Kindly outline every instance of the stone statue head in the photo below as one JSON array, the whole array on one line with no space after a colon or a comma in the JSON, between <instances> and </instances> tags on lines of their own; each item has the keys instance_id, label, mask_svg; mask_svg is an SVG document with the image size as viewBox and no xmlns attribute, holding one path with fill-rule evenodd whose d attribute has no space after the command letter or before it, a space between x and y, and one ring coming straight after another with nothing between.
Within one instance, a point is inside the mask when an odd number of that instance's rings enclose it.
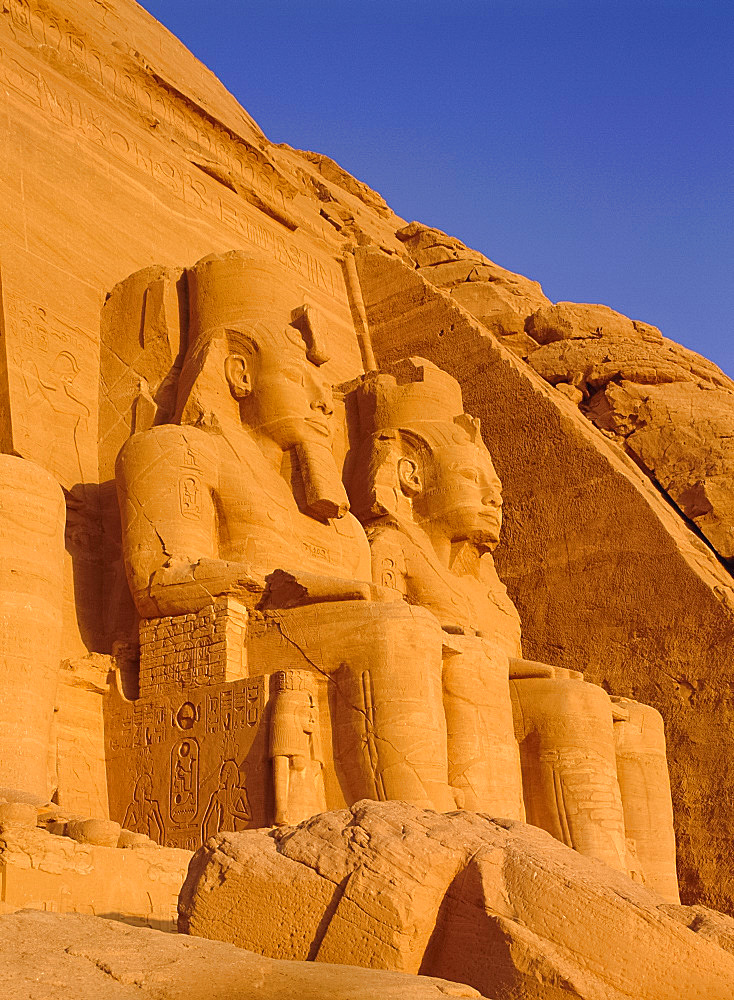
<instances>
[{"instance_id":1,"label":"stone statue head","mask_svg":"<svg viewBox=\"0 0 734 1000\"><path fill-rule=\"evenodd\" d=\"M187 271L189 306L188 346L179 382L175 421L227 432L227 428L245 428L275 467L280 467L279 453L295 449L304 483L308 513L323 519L342 516L349 506L331 450L333 405L331 387L319 369L328 360L313 310L303 302L303 294L290 274L270 259L253 253L234 252L206 257Z\"/></svg>"},{"instance_id":2,"label":"stone statue head","mask_svg":"<svg viewBox=\"0 0 734 1000\"><path fill-rule=\"evenodd\" d=\"M484 552L496 547L501 526L501 485L480 434L479 421L464 413L460 389L453 378L426 360L410 357L378 373L367 375L353 391L356 403L357 440L348 467L348 486L353 509L365 524L386 518L412 523L443 535L451 542L468 541Z\"/></svg>"},{"instance_id":3,"label":"stone statue head","mask_svg":"<svg viewBox=\"0 0 734 1000\"><path fill-rule=\"evenodd\" d=\"M328 357L321 344L316 344L308 310L303 308L302 293L274 261L255 254L236 252L206 257L187 271L189 314L188 348L179 383L176 415L182 423L194 422L213 407L217 421L233 415L249 429L267 435L287 450L303 440L324 440L330 437L331 388L319 370Z\"/></svg>"}]
</instances>

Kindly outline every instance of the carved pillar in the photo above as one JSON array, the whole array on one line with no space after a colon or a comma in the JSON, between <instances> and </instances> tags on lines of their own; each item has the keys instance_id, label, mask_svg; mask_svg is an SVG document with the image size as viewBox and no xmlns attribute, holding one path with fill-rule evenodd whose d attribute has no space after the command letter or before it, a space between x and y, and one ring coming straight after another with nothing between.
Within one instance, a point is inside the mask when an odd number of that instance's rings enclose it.
<instances>
[{"instance_id":1,"label":"carved pillar","mask_svg":"<svg viewBox=\"0 0 734 1000\"><path fill-rule=\"evenodd\" d=\"M59 670L62 617L62 570L64 546L65 503L60 487L49 473L34 464L15 456L0 454L0 794L20 793L43 800L48 798L48 752Z\"/></svg>"}]
</instances>

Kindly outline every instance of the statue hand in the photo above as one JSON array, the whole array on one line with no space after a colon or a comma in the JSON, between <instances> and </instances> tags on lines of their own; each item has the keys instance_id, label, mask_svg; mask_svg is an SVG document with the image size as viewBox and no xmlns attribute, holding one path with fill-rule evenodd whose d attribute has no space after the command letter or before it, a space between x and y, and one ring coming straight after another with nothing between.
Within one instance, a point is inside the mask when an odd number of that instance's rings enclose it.
<instances>
[{"instance_id":1,"label":"statue hand","mask_svg":"<svg viewBox=\"0 0 734 1000\"><path fill-rule=\"evenodd\" d=\"M555 678L555 669L552 665L513 657L509 663L509 673L510 679L541 678Z\"/></svg>"},{"instance_id":2,"label":"statue hand","mask_svg":"<svg viewBox=\"0 0 734 1000\"><path fill-rule=\"evenodd\" d=\"M389 598L380 595L389 588L379 588L371 583L301 572L295 573L279 569L267 576L267 588L261 605L262 609L282 609L329 601L378 600L385 600Z\"/></svg>"}]
</instances>

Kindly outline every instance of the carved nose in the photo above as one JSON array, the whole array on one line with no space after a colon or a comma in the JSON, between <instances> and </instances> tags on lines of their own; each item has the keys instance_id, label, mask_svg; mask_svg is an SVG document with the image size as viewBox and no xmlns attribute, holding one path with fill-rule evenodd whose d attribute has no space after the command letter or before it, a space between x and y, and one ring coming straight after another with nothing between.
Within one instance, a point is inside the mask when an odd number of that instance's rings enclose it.
<instances>
[{"instance_id":1,"label":"carved nose","mask_svg":"<svg viewBox=\"0 0 734 1000\"><path fill-rule=\"evenodd\" d=\"M311 403L311 408L316 410L320 410L325 416L329 417L333 415L333 410L327 401L323 400L316 400Z\"/></svg>"}]
</instances>

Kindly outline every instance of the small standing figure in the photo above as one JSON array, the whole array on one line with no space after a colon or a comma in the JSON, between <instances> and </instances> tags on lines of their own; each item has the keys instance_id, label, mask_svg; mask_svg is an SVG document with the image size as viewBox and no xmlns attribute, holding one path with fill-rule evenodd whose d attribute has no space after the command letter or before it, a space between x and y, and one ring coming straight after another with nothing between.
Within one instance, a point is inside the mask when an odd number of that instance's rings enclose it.
<instances>
[{"instance_id":1,"label":"small standing figure","mask_svg":"<svg viewBox=\"0 0 734 1000\"><path fill-rule=\"evenodd\" d=\"M272 761L274 796L274 826L296 824L326 809L318 707L309 683L310 677L306 672L290 670L277 672L272 679L274 693L271 712L269 757Z\"/></svg>"}]
</instances>

